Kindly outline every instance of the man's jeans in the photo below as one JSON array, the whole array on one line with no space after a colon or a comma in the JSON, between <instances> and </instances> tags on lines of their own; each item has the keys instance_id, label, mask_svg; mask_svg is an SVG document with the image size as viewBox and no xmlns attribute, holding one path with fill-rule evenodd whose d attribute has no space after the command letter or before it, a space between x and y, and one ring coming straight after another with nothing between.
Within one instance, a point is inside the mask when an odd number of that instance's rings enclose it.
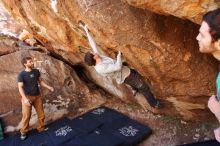
<instances>
[{"instance_id":1,"label":"man's jeans","mask_svg":"<svg viewBox=\"0 0 220 146\"><path fill-rule=\"evenodd\" d=\"M142 78L140 74L136 71L132 69L131 70L130 75L125 79L124 83L128 84L129 85L135 90L136 90L144 95L149 104L154 107L155 105L156 107L157 101L151 91L149 87Z\"/></svg>"},{"instance_id":2,"label":"man's jeans","mask_svg":"<svg viewBox=\"0 0 220 146\"><path fill-rule=\"evenodd\" d=\"M31 117L32 105L33 105L36 111L38 118L37 130L40 132L44 130L44 120L45 116L44 114L42 100L40 96L27 96L27 97L31 102L32 103L31 106L29 106L22 104L22 122L23 126L20 130L20 132L22 135L26 134L29 130L29 122Z\"/></svg>"}]
</instances>

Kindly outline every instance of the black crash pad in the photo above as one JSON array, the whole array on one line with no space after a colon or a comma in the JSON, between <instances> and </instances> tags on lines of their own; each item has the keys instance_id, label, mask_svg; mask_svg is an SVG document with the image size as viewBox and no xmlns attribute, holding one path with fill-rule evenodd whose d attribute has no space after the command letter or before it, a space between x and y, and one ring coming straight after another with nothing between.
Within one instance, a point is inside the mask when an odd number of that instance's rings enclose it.
<instances>
[{"instance_id":1,"label":"black crash pad","mask_svg":"<svg viewBox=\"0 0 220 146\"><path fill-rule=\"evenodd\" d=\"M63 118L56 121L48 125L49 129L48 131L39 134L36 130L30 130L28 138L24 141L20 141L20 133L14 136L6 139L0 142L0 146L43 146L41 145L48 146L72 146L70 145L79 146L116 146L120 145L127 146L132 146L136 145L150 134L152 130L148 126L141 124L136 121L131 119L125 115L114 110L103 106L98 108L97 108L86 113L78 117L71 120L67 118Z\"/></svg>"},{"instance_id":2,"label":"black crash pad","mask_svg":"<svg viewBox=\"0 0 220 146\"><path fill-rule=\"evenodd\" d=\"M200 142L188 144L180 145L178 146L220 146L220 143L218 141L214 140L208 140L206 141Z\"/></svg>"},{"instance_id":3,"label":"black crash pad","mask_svg":"<svg viewBox=\"0 0 220 146\"><path fill-rule=\"evenodd\" d=\"M25 141L21 141L20 138L20 134L16 134L15 136L9 137L1 141L0 142L0 146L38 146L47 145L51 145L50 141L48 141L48 135L44 133L38 134L37 130L32 130L29 132L29 136Z\"/></svg>"},{"instance_id":4,"label":"black crash pad","mask_svg":"<svg viewBox=\"0 0 220 146\"><path fill-rule=\"evenodd\" d=\"M15 136L14 137L14 142L15 140L14 144L16 144L13 146L39 146L46 145L44 146L51 145L52 145L51 141L47 139L49 139L49 137L45 132L41 133L38 133L37 130L31 130L28 134L28 138L26 140L22 141L20 139L20 134L18 134Z\"/></svg>"},{"instance_id":5,"label":"black crash pad","mask_svg":"<svg viewBox=\"0 0 220 146\"><path fill-rule=\"evenodd\" d=\"M48 125L49 129L48 131L40 133L38 133L36 129L34 130L29 131L27 140L21 141L20 138L20 134L18 134L14 136L7 138L2 141L0 141L0 146L44 146L55 146L54 142L58 142L58 144L62 143L63 142L68 141L68 138L70 139L73 137L68 137L70 134L66 137L66 139L62 137L57 138L52 136L53 134L57 129L58 128L62 127L64 124L68 124L71 120L70 120L67 118L62 118Z\"/></svg>"},{"instance_id":6,"label":"black crash pad","mask_svg":"<svg viewBox=\"0 0 220 146\"><path fill-rule=\"evenodd\" d=\"M128 117L126 116L125 115L121 113L116 111L117 110L112 109L102 106L101 107L94 109L84 114L84 116L86 116L90 118L94 119L103 123L114 121L114 120L119 119L123 117Z\"/></svg>"},{"instance_id":7,"label":"black crash pad","mask_svg":"<svg viewBox=\"0 0 220 146\"><path fill-rule=\"evenodd\" d=\"M1 121L0 119L0 141L4 139L3 131Z\"/></svg>"},{"instance_id":8,"label":"black crash pad","mask_svg":"<svg viewBox=\"0 0 220 146\"><path fill-rule=\"evenodd\" d=\"M103 137L108 135L108 134L116 137L122 140L123 141L123 145L126 146L136 145L152 133L151 129L147 126L140 123L136 121L131 119L125 115L121 113L120 113L115 110L105 107L102 106L102 107L97 108L83 115L86 116L91 117L103 123L103 125L97 129L95 130L97 131L101 131L101 132L103 135ZM95 135L94 133L93 137Z\"/></svg>"},{"instance_id":9,"label":"black crash pad","mask_svg":"<svg viewBox=\"0 0 220 146\"><path fill-rule=\"evenodd\" d=\"M122 117L120 117L111 121L106 122L99 128L102 130L109 133L112 133L118 129L124 126L130 121L132 120L126 116Z\"/></svg>"},{"instance_id":10,"label":"black crash pad","mask_svg":"<svg viewBox=\"0 0 220 146\"><path fill-rule=\"evenodd\" d=\"M56 146L61 144L72 139L76 136L80 134L80 131L79 131L71 126L71 120L67 119L69 118L65 118L54 122L49 125L48 126L49 130L45 132L48 136L49 137L48 141L50 141L52 143L51 146Z\"/></svg>"},{"instance_id":11,"label":"black crash pad","mask_svg":"<svg viewBox=\"0 0 220 146\"><path fill-rule=\"evenodd\" d=\"M119 128L115 131L112 134L117 137L122 139L124 141L123 146L134 146L136 145L143 140L152 133L151 129L149 127L139 123L131 119L127 121L127 124Z\"/></svg>"},{"instance_id":12,"label":"black crash pad","mask_svg":"<svg viewBox=\"0 0 220 146\"><path fill-rule=\"evenodd\" d=\"M63 146L120 146L123 142L123 140L109 133L107 133L101 130L96 130L91 133L82 135L81 136L74 139L62 145Z\"/></svg>"},{"instance_id":13,"label":"black crash pad","mask_svg":"<svg viewBox=\"0 0 220 146\"><path fill-rule=\"evenodd\" d=\"M94 117L87 116L87 112L86 114L84 114L76 118L72 119L71 124L71 125L73 128L78 130L84 133L88 133L92 132L99 127L101 127L103 124L103 122L101 122L93 118Z\"/></svg>"},{"instance_id":14,"label":"black crash pad","mask_svg":"<svg viewBox=\"0 0 220 146\"><path fill-rule=\"evenodd\" d=\"M0 141L0 146L15 146L15 142L14 137L8 137L10 138L5 138L5 139Z\"/></svg>"}]
</instances>

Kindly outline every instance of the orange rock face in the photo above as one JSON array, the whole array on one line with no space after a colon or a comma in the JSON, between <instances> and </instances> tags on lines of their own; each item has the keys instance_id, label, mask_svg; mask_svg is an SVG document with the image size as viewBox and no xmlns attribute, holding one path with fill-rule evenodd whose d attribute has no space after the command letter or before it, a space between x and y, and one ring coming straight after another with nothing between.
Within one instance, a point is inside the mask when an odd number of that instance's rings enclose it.
<instances>
[{"instance_id":1,"label":"orange rock face","mask_svg":"<svg viewBox=\"0 0 220 146\"><path fill-rule=\"evenodd\" d=\"M220 3L218 2L220 1L212 0L191 0L183 1L185 0L180 1L172 0L122 0L133 6L140 8L147 9L156 13L167 15L172 15L183 19L187 19L199 24L201 23L201 19L204 13L205 13L211 10L218 8Z\"/></svg>"},{"instance_id":2,"label":"orange rock face","mask_svg":"<svg viewBox=\"0 0 220 146\"><path fill-rule=\"evenodd\" d=\"M82 20L86 23L97 42L98 46L109 56L114 57L114 52L119 51L123 53L124 60L133 68L140 72L143 76L151 85L152 90L157 98L161 99L165 108L157 112L169 114L182 114L185 118L198 120L207 117L208 111L206 107L208 97L215 92L215 78L217 71L217 65L213 58L210 56L199 53L196 37L199 26L189 21L179 19L172 16L162 16L142 9L136 8L117 0L106 0L102 1L94 0L79 0L57 1L57 3L52 3L41 0L36 1L2 0L3 4L20 23L26 26L27 30L32 33L36 39L46 46L48 50L60 55L71 64L83 64L87 69L87 75L91 77L96 83L114 95L125 101L138 102L145 108L149 108L142 95L138 94L134 97L130 89L123 85L117 85L114 81L110 81L99 75L95 72L93 68L85 65L83 59L85 52L90 51L84 32L80 30L77 21ZM192 2L188 4L182 2L158 1L131 1L127 0L128 3L135 6L148 9L163 14L171 14L183 18L187 18L195 22L199 22L201 16L204 11L201 5Z\"/></svg>"}]
</instances>

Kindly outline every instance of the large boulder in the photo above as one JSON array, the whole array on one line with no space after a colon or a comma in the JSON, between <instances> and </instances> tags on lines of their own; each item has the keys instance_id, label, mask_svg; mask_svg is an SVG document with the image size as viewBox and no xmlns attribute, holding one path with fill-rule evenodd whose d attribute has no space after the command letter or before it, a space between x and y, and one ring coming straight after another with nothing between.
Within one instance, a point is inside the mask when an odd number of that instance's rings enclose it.
<instances>
[{"instance_id":1,"label":"large boulder","mask_svg":"<svg viewBox=\"0 0 220 146\"><path fill-rule=\"evenodd\" d=\"M142 95L138 94L134 97L130 88L124 85L117 85L114 81L110 81L96 73L94 69L85 65L83 59L85 52L90 51L84 32L79 29L77 22L81 19L86 23L101 49L110 57L114 57L114 52L121 51L124 58L130 66L140 72L146 80L151 84L151 88L157 98L161 99L164 105L164 109L159 111L168 114L180 114L189 119L199 119L206 118L209 113L206 107L207 100L210 95L214 93L215 87L215 78L217 71L217 65L211 57L199 53L196 38L199 26L188 21L181 20L171 16L161 16L148 11L132 7L127 4L117 0L107 0L103 1L93 0L88 0L48 1L40 0L36 1L2 0L2 2L12 15L22 24L26 26L27 30L33 34L49 51L59 55L71 64L81 64L85 66L87 74L98 84L114 95L119 97L123 100L133 102L133 99L140 103L143 107L148 109L148 106Z\"/></svg>"},{"instance_id":2,"label":"large boulder","mask_svg":"<svg viewBox=\"0 0 220 146\"><path fill-rule=\"evenodd\" d=\"M211 10L218 8L220 3L216 0L178 0L180 1L174 0L122 0L124 1L131 5L135 7L146 9L154 12L159 14L168 15L172 15L183 19L187 19L199 24L200 22L201 24L201 19L204 14L205 13Z\"/></svg>"}]
</instances>

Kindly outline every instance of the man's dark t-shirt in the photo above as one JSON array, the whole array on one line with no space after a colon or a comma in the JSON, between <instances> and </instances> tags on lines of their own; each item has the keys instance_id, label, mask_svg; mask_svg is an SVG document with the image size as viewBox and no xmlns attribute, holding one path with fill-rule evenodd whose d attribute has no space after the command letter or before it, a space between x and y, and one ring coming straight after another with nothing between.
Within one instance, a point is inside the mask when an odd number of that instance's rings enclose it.
<instances>
[{"instance_id":1,"label":"man's dark t-shirt","mask_svg":"<svg viewBox=\"0 0 220 146\"><path fill-rule=\"evenodd\" d=\"M36 96L40 95L40 91L38 86L38 82L40 75L40 73L38 69L32 69L32 71L28 72L27 72L24 70L19 73L17 77L17 82L23 82L23 88L26 96L27 95L32 96Z\"/></svg>"}]
</instances>

